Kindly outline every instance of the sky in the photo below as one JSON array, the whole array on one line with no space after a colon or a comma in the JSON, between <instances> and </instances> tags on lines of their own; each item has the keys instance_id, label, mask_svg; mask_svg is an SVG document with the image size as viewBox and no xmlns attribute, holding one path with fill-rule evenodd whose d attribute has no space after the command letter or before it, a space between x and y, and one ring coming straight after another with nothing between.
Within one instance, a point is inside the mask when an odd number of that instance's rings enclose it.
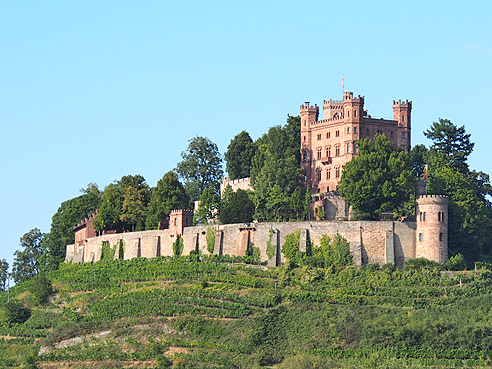
<instances>
[{"instance_id":1,"label":"sky","mask_svg":"<svg viewBox=\"0 0 492 369\"><path fill-rule=\"evenodd\" d=\"M287 114L298 115L300 103L307 101L321 105L324 99L342 99L341 78L344 74L345 90L365 97L365 107L372 116L392 119L392 99L412 99L412 144L431 144L421 133L440 118L446 118L458 125L464 125L476 147L469 159L471 168L492 173L491 117L492 55L492 2L436 1L337 1L206 1L108 1L0 1L0 100L1 228L0 259L4 258L11 264L21 236L35 227L49 233L52 217L62 202L77 196L92 181L102 188L125 175L142 174L150 186L175 167L190 138L198 135L209 137L224 154L231 139L242 130L247 130L255 140L272 126L285 123Z\"/></svg>"}]
</instances>

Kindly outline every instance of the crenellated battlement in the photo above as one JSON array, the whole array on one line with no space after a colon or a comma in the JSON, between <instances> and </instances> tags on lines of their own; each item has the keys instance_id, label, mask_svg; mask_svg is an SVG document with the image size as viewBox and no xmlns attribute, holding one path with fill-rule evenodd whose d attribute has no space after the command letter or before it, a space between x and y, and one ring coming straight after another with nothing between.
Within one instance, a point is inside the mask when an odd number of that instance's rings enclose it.
<instances>
[{"instance_id":1,"label":"crenellated battlement","mask_svg":"<svg viewBox=\"0 0 492 369\"><path fill-rule=\"evenodd\" d=\"M445 195L420 195L417 199L417 201L421 199L427 199L425 198L432 199L438 199L449 200L449 196Z\"/></svg>"},{"instance_id":2,"label":"crenellated battlement","mask_svg":"<svg viewBox=\"0 0 492 369\"><path fill-rule=\"evenodd\" d=\"M393 100L393 107L411 107L412 105L412 101L407 100L403 101L401 99L397 100L399 101Z\"/></svg>"},{"instance_id":3,"label":"crenellated battlement","mask_svg":"<svg viewBox=\"0 0 492 369\"><path fill-rule=\"evenodd\" d=\"M191 209L174 209L176 210L171 210L170 214L180 214L189 213L193 214L195 212Z\"/></svg>"},{"instance_id":4,"label":"crenellated battlement","mask_svg":"<svg viewBox=\"0 0 492 369\"><path fill-rule=\"evenodd\" d=\"M91 221L97 216L97 212L93 212L91 213L79 223L73 228L75 229L81 227L87 224Z\"/></svg>"},{"instance_id":5,"label":"crenellated battlement","mask_svg":"<svg viewBox=\"0 0 492 369\"><path fill-rule=\"evenodd\" d=\"M300 110L306 110L319 111L319 108L317 104L313 105L315 106L310 105L310 102L305 102L305 104L301 104L300 106Z\"/></svg>"}]
</instances>

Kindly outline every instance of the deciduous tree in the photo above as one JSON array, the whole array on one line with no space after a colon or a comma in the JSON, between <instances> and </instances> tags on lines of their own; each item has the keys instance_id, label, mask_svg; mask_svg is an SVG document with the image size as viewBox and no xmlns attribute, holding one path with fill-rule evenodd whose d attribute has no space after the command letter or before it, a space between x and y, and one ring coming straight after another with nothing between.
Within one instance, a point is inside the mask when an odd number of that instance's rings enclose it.
<instances>
[{"instance_id":1,"label":"deciduous tree","mask_svg":"<svg viewBox=\"0 0 492 369\"><path fill-rule=\"evenodd\" d=\"M8 270L9 266L8 262L4 259L3 258L0 262L0 292L6 290L7 285L6 287L8 276Z\"/></svg>"},{"instance_id":2,"label":"deciduous tree","mask_svg":"<svg viewBox=\"0 0 492 369\"><path fill-rule=\"evenodd\" d=\"M185 188L192 201L198 200L206 188L211 188L218 194L223 173L221 166L222 160L217 145L207 138L197 136L190 140L187 150L181 153L182 161L177 164L176 171L185 182Z\"/></svg>"},{"instance_id":3,"label":"deciduous tree","mask_svg":"<svg viewBox=\"0 0 492 369\"><path fill-rule=\"evenodd\" d=\"M169 171L158 181L156 187L152 189L151 199L148 207L146 225L146 229L158 229L169 214L171 210L185 208L189 207L189 197L175 172Z\"/></svg>"},{"instance_id":4,"label":"deciduous tree","mask_svg":"<svg viewBox=\"0 0 492 369\"><path fill-rule=\"evenodd\" d=\"M41 263L42 249L41 245L44 235L38 228L34 228L23 235L20 239L20 245L22 248L20 251L18 250L14 252L15 257L12 270L12 276L15 282L17 283L25 281L39 274L41 267Z\"/></svg>"},{"instance_id":5,"label":"deciduous tree","mask_svg":"<svg viewBox=\"0 0 492 369\"><path fill-rule=\"evenodd\" d=\"M410 156L407 152L395 147L384 135L376 135L374 142L367 138L359 142L359 155L345 165L339 185L340 193L353 208L356 217L366 219L376 219L378 214L382 212L392 212L395 217L408 214L413 209L415 185Z\"/></svg>"},{"instance_id":6,"label":"deciduous tree","mask_svg":"<svg viewBox=\"0 0 492 369\"><path fill-rule=\"evenodd\" d=\"M256 147L248 133L243 130L231 140L226 153L225 152L226 167L229 178L233 180L235 179L249 177L251 167L252 159L256 151Z\"/></svg>"}]
</instances>

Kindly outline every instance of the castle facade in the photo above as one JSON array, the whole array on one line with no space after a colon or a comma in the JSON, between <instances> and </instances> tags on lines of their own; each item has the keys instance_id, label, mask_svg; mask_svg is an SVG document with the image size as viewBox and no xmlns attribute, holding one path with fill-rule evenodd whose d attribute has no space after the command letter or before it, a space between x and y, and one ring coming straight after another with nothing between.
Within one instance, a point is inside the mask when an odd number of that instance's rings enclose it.
<instances>
[{"instance_id":1,"label":"castle facade","mask_svg":"<svg viewBox=\"0 0 492 369\"><path fill-rule=\"evenodd\" d=\"M364 109L364 96L354 97L352 92L344 92L342 101L331 100L323 102L323 119L319 121L319 108L317 104L313 106L308 102L300 106L301 126L301 167L305 183L312 188L313 193L324 193L336 191L344 164L350 161L357 152L357 142L366 138L373 138L377 134L384 134L396 146L410 151L411 145L411 101L393 101L393 120L372 118Z\"/></svg>"}]
</instances>

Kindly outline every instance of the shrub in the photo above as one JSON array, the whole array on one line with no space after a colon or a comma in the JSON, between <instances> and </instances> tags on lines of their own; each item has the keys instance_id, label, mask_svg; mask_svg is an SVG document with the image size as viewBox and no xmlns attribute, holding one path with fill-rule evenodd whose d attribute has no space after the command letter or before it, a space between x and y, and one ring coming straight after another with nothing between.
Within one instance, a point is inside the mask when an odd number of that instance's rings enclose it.
<instances>
[{"instance_id":1,"label":"shrub","mask_svg":"<svg viewBox=\"0 0 492 369\"><path fill-rule=\"evenodd\" d=\"M28 291L32 294L33 301L36 305L46 303L48 299L49 295L53 293L53 291L51 283L43 272L37 276L33 278L32 283Z\"/></svg>"},{"instance_id":2,"label":"shrub","mask_svg":"<svg viewBox=\"0 0 492 369\"><path fill-rule=\"evenodd\" d=\"M206 235L207 249L210 254L213 254L214 250L215 242L215 231L214 227L211 226L207 228Z\"/></svg>"},{"instance_id":3,"label":"shrub","mask_svg":"<svg viewBox=\"0 0 492 369\"><path fill-rule=\"evenodd\" d=\"M28 320L31 315L31 311L20 303L11 301L13 302L8 302L4 304L2 308L3 312L2 321L3 324L10 327L14 324L23 323Z\"/></svg>"},{"instance_id":4,"label":"shrub","mask_svg":"<svg viewBox=\"0 0 492 369\"><path fill-rule=\"evenodd\" d=\"M288 261L295 263L299 263L301 259L301 253L299 249L300 237L300 231L286 235L285 241L281 248L282 253Z\"/></svg>"},{"instance_id":5,"label":"shrub","mask_svg":"<svg viewBox=\"0 0 492 369\"><path fill-rule=\"evenodd\" d=\"M173 255L176 257L178 257L182 255L183 249L184 247L183 240L182 236L178 235L177 235L175 240L172 246L173 248Z\"/></svg>"}]
</instances>

